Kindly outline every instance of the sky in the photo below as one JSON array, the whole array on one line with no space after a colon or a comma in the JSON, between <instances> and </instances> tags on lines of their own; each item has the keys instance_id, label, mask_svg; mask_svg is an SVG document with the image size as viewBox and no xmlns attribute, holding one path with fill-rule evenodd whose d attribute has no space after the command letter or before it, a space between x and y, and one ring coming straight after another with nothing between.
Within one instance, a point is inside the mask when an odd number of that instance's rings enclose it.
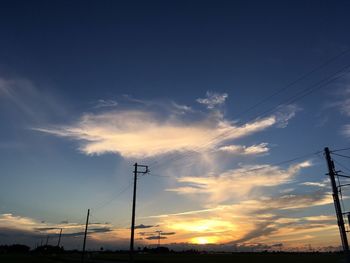
<instances>
[{"instance_id":1,"label":"sky","mask_svg":"<svg viewBox=\"0 0 350 263\"><path fill-rule=\"evenodd\" d=\"M62 245L66 248L81 249L87 209L91 209L87 248L92 249L103 247L114 249L129 247L134 162L149 166L150 173L138 177L136 216L136 247L156 245L161 230L161 243L175 249L196 248L233 251L339 249L340 241L323 152L325 146L332 150L346 148L350 146L350 37L348 33L350 5L348 1L62 1L30 1L4 0L0 12L0 244L22 243L34 247L49 236L49 244L56 244L59 231L63 229ZM333 156L343 173L347 173L348 158ZM348 192L343 189L344 211L348 210Z\"/></svg>"}]
</instances>

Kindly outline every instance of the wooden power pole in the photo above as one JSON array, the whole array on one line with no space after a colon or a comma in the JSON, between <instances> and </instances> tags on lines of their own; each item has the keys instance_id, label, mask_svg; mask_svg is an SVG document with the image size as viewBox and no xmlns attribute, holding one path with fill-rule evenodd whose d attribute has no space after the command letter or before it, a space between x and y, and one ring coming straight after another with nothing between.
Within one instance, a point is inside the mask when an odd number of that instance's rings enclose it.
<instances>
[{"instance_id":1,"label":"wooden power pole","mask_svg":"<svg viewBox=\"0 0 350 263\"><path fill-rule=\"evenodd\" d=\"M136 194L137 182L137 178L138 174L145 174L149 172L148 167L149 166L144 165L140 165L136 163L134 165L134 180L133 195L132 212L131 229L130 248L129 255L130 253L130 262L133 262L134 244L134 237L135 223L135 219L136 199ZM138 168L141 167L145 169L143 171L139 171Z\"/></svg>"},{"instance_id":2,"label":"wooden power pole","mask_svg":"<svg viewBox=\"0 0 350 263\"><path fill-rule=\"evenodd\" d=\"M87 233L89 221L90 208L89 210L88 208L86 223L84 236L83 247L82 256L82 260L81 258L82 263L84 263L85 250L86 242Z\"/></svg>"},{"instance_id":3,"label":"wooden power pole","mask_svg":"<svg viewBox=\"0 0 350 263\"><path fill-rule=\"evenodd\" d=\"M60 245L61 237L62 233L62 229L61 227L59 236L57 246L58 248Z\"/></svg>"},{"instance_id":4,"label":"wooden power pole","mask_svg":"<svg viewBox=\"0 0 350 263\"><path fill-rule=\"evenodd\" d=\"M338 186L337 186L335 177L337 173L335 169L334 163L331 157L329 148L327 146L324 150L328 168L329 172L328 175L329 175L332 188L332 194L336 213L338 226L339 228L342 245L344 252L347 253L349 252L349 248L343 216L342 209L340 203Z\"/></svg>"}]
</instances>

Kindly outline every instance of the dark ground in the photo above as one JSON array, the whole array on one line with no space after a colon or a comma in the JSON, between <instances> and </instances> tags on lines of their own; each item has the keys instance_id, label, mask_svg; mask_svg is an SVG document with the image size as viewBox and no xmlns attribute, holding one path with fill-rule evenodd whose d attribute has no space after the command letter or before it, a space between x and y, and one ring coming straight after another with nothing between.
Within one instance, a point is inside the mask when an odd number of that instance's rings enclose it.
<instances>
[{"instance_id":1,"label":"dark ground","mask_svg":"<svg viewBox=\"0 0 350 263\"><path fill-rule=\"evenodd\" d=\"M149 263L153 262L158 263L175 263L179 262L204 263L208 262L219 263L233 262L236 263L256 263L261 262L266 263L305 263L334 263L343 262L343 255L334 253L252 253L236 253L232 254L143 254L135 255L135 262L143 263ZM0 263L23 263L27 262L32 263L52 263L75 262L81 262L81 256L77 253L66 253L62 255L35 255L31 254L19 255L12 254L0 255ZM124 262L128 261L128 254L108 253L90 253L86 261L91 263Z\"/></svg>"}]
</instances>

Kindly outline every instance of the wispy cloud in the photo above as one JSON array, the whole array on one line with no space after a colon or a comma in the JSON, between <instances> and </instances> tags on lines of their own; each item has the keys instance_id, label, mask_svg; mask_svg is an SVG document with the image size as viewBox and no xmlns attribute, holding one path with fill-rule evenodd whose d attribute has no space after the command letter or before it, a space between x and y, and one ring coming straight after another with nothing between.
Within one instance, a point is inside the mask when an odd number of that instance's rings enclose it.
<instances>
[{"instance_id":1,"label":"wispy cloud","mask_svg":"<svg viewBox=\"0 0 350 263\"><path fill-rule=\"evenodd\" d=\"M349 85L350 81L350 74L347 74L339 80L336 84L337 89L332 93L333 97L335 94L336 98L326 104L325 107L328 111L329 108L333 108L337 110L342 114L347 117L350 117L350 89ZM341 129L341 133L346 137L350 137L350 124L344 124Z\"/></svg>"},{"instance_id":2,"label":"wispy cloud","mask_svg":"<svg viewBox=\"0 0 350 263\"><path fill-rule=\"evenodd\" d=\"M229 95L226 93L219 93L207 91L206 96L206 98L198 98L196 101L201 104L205 105L208 109L212 109L219 105L223 104Z\"/></svg>"},{"instance_id":3,"label":"wispy cloud","mask_svg":"<svg viewBox=\"0 0 350 263\"><path fill-rule=\"evenodd\" d=\"M185 114L189 112L192 112L193 110L190 106L178 104L176 102L172 102L172 106L174 107L174 112L180 114Z\"/></svg>"},{"instance_id":4,"label":"wispy cloud","mask_svg":"<svg viewBox=\"0 0 350 263\"><path fill-rule=\"evenodd\" d=\"M350 74L348 74L339 79L335 85L336 86L336 90L332 92L332 95L336 98L332 100L334 101L328 102L325 106L325 108L335 108L343 114L349 117L350 115L350 89L349 85L350 79Z\"/></svg>"},{"instance_id":5,"label":"wispy cloud","mask_svg":"<svg viewBox=\"0 0 350 263\"><path fill-rule=\"evenodd\" d=\"M259 187L267 187L276 186L290 182L293 177L298 173L300 169L311 166L311 162L308 161L290 166L287 170L283 170L278 167L269 165L261 166L251 166L227 171L218 175L211 175L203 177L194 176L177 178L177 181L186 185L168 189L166 190L181 194L192 195L204 194L208 196L211 201L216 203L231 199L233 197L243 197L247 198L253 189Z\"/></svg>"},{"instance_id":6,"label":"wispy cloud","mask_svg":"<svg viewBox=\"0 0 350 263\"><path fill-rule=\"evenodd\" d=\"M262 143L258 144L249 146L235 145L229 145L220 147L219 150L225 152L235 155L253 155L266 153L269 151L268 144L269 143Z\"/></svg>"},{"instance_id":7,"label":"wispy cloud","mask_svg":"<svg viewBox=\"0 0 350 263\"><path fill-rule=\"evenodd\" d=\"M99 99L94 107L95 108L99 108L114 107L118 106L118 102L117 101L108 99L109 100Z\"/></svg>"},{"instance_id":8,"label":"wispy cloud","mask_svg":"<svg viewBox=\"0 0 350 263\"><path fill-rule=\"evenodd\" d=\"M65 114L65 110L62 106L62 102L58 103L57 101L57 97L50 93L47 87L44 91L28 79L20 78L6 78L0 77L0 106L7 106L10 111L19 113L17 117L17 120L21 118L28 119L32 122L40 122L49 119L49 117Z\"/></svg>"},{"instance_id":9,"label":"wispy cloud","mask_svg":"<svg viewBox=\"0 0 350 263\"><path fill-rule=\"evenodd\" d=\"M345 124L347 125L344 125L342 130L342 134L347 137L350 137L350 124Z\"/></svg>"},{"instance_id":10,"label":"wispy cloud","mask_svg":"<svg viewBox=\"0 0 350 263\"><path fill-rule=\"evenodd\" d=\"M289 105L285 105L278 107L278 108L275 112L274 116L275 116L277 122L277 126L280 128L284 128L287 127L288 124L290 119L294 118L297 112L301 111L302 109L301 107L295 104L287 104Z\"/></svg>"}]
</instances>

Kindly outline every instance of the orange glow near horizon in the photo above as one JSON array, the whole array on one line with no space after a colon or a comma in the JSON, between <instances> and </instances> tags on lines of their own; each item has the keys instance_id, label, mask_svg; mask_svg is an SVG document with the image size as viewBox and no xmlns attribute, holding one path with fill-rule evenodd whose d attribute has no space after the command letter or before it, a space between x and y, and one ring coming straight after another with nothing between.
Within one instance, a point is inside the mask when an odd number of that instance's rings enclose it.
<instances>
[{"instance_id":1,"label":"orange glow near horizon","mask_svg":"<svg viewBox=\"0 0 350 263\"><path fill-rule=\"evenodd\" d=\"M203 245L208 244L212 244L217 243L218 239L219 238L215 237L210 236L208 237L196 237L191 239L190 241L191 243Z\"/></svg>"},{"instance_id":2,"label":"orange glow near horizon","mask_svg":"<svg viewBox=\"0 0 350 263\"><path fill-rule=\"evenodd\" d=\"M230 222L222 220L212 219L205 219L203 220L196 220L192 222L177 222L170 225L171 228L178 230L184 230L192 232L204 232L208 233L215 232L220 232L228 230L235 230L236 226Z\"/></svg>"}]
</instances>

